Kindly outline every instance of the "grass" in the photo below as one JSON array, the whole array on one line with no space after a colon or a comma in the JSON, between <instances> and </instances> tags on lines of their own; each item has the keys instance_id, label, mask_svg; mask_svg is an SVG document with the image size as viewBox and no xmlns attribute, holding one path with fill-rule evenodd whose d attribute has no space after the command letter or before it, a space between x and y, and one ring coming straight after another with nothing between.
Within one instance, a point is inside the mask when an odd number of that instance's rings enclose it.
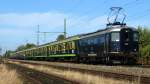
<instances>
[{"instance_id":1,"label":"grass","mask_svg":"<svg viewBox=\"0 0 150 84\"><path fill-rule=\"evenodd\" d=\"M20 78L19 77L19 76L15 70L7 70L9 69L5 66L7 65L1 64L0 65L0 84L23 84Z\"/></svg>"},{"instance_id":2,"label":"grass","mask_svg":"<svg viewBox=\"0 0 150 84\"><path fill-rule=\"evenodd\" d=\"M11 62L17 64L18 64L25 67L33 69L46 73L57 76L67 79L74 81L76 81L82 84L136 84L138 83L134 81L132 82L125 80L118 80L111 78L106 78L102 76L94 75L86 73L83 73L75 71L65 70L61 70L54 68L41 65L37 65L25 64L17 62Z\"/></svg>"}]
</instances>

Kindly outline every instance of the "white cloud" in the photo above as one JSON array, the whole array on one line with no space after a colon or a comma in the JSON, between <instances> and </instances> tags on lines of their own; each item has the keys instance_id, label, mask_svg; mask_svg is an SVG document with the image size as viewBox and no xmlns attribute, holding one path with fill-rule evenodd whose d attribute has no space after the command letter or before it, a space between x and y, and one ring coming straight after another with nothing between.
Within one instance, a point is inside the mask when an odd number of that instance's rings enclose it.
<instances>
[{"instance_id":1,"label":"white cloud","mask_svg":"<svg viewBox=\"0 0 150 84\"><path fill-rule=\"evenodd\" d=\"M45 26L51 27L52 28L56 28L61 27L63 26L63 22L64 18L67 18L69 21L69 26L83 25L84 23L84 26L89 25L93 26L106 23L105 17L107 16L101 16L94 18L91 19L89 16L79 16L68 14L56 12L47 12L45 13L31 13L23 14L19 13L21 14L16 13L0 14L0 24L3 25L10 25L20 27L24 27L29 28L27 27L32 27L38 24Z\"/></svg>"},{"instance_id":2,"label":"white cloud","mask_svg":"<svg viewBox=\"0 0 150 84\"><path fill-rule=\"evenodd\" d=\"M10 47L9 46L16 46L17 46L24 43L26 39L30 41L28 42L32 42L36 43L36 29L37 29L36 25L39 24L40 24L40 30L43 31L52 31L50 32L57 31L63 31L63 22L64 18L67 18L67 30L69 34L70 35L79 34L81 33L93 31L101 28L101 24L102 25L106 23L106 16L98 16L94 18L92 18L89 16L83 16L68 14L57 12L48 12L44 13L30 13L24 14L18 13L14 13L0 14L0 38L5 38L4 41L0 41L1 42L0 44L3 45L8 48L15 49ZM57 37L53 35L49 35L47 41L48 43L50 40L54 40L55 38L50 39L52 38L49 36L55 37ZM13 39L15 39L16 40L11 40ZM12 42L10 43L8 42ZM10 38L11 36L11 39Z\"/></svg>"},{"instance_id":3,"label":"white cloud","mask_svg":"<svg viewBox=\"0 0 150 84\"><path fill-rule=\"evenodd\" d=\"M69 25L69 29L68 27L69 34L73 35L76 34L85 33L95 31L99 29L103 28L106 23L106 16L99 16L92 18L88 16L85 16L76 18L70 20Z\"/></svg>"},{"instance_id":4,"label":"white cloud","mask_svg":"<svg viewBox=\"0 0 150 84\"><path fill-rule=\"evenodd\" d=\"M0 24L5 24L14 25L20 27L31 27L31 26L39 24L44 25L48 25L52 27L58 27L64 24L62 24L63 18L67 17L64 15L65 14L55 12L51 13L52 12L48 12L46 13L37 13L21 14L14 13L4 14L0 14Z\"/></svg>"},{"instance_id":5,"label":"white cloud","mask_svg":"<svg viewBox=\"0 0 150 84\"><path fill-rule=\"evenodd\" d=\"M149 27L150 21L147 19L142 19L140 20L141 19L137 20L128 21L128 25L135 27L141 26L145 26Z\"/></svg>"}]
</instances>

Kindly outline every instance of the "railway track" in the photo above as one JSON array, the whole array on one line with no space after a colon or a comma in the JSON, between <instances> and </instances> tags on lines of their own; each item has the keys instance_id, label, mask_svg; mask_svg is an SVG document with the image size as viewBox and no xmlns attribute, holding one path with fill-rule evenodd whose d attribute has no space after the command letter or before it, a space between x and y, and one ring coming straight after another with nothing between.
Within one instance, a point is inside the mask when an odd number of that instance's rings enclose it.
<instances>
[{"instance_id":1,"label":"railway track","mask_svg":"<svg viewBox=\"0 0 150 84\"><path fill-rule=\"evenodd\" d=\"M142 70L139 72L136 73L138 74L135 74L136 70L135 72L136 69L128 69L133 71L130 72L132 73L127 73L127 72L122 70L118 70L118 72L113 71L113 70L114 67L118 67L119 66L108 66L109 67L111 68L109 69L113 69L111 70L108 70L104 69L104 66L103 67L97 67L95 66L89 65L85 66L87 65L73 64L61 63L51 62L31 61L24 61L12 60L15 61L22 63L36 65L42 65L51 67L64 70L68 69L74 71L78 71L83 73L87 73L95 75L103 75L104 77L113 78L121 80L135 81L135 80L140 84L150 84L150 73L149 73L145 71L150 71L150 69L148 68L142 68L137 69L137 71L140 69ZM133 68L135 67L131 67L129 68ZM100 68L102 69L100 70L99 68ZM107 67L107 66L106 65L105 67Z\"/></svg>"},{"instance_id":2,"label":"railway track","mask_svg":"<svg viewBox=\"0 0 150 84\"><path fill-rule=\"evenodd\" d=\"M16 69L19 74L21 74L21 77L22 75L25 83L23 84L78 84L76 82L67 80L62 78L61 78L51 75L35 70L31 69L21 66L15 64L7 63L7 66L12 69Z\"/></svg>"},{"instance_id":3,"label":"railway track","mask_svg":"<svg viewBox=\"0 0 150 84\"><path fill-rule=\"evenodd\" d=\"M136 65L115 65L113 66L124 67L132 67L130 68L134 67L137 68L135 67L140 68L150 68L150 65L146 65L138 64Z\"/></svg>"}]
</instances>

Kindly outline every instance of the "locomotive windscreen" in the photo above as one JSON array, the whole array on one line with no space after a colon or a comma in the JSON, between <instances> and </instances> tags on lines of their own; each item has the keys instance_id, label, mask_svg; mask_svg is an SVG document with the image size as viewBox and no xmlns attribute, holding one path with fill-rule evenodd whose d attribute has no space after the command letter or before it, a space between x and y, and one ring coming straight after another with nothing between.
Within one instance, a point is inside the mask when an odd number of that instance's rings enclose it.
<instances>
[{"instance_id":1,"label":"locomotive windscreen","mask_svg":"<svg viewBox=\"0 0 150 84\"><path fill-rule=\"evenodd\" d=\"M120 32L112 32L111 35L111 45L110 43L111 47L111 52L116 52L120 51Z\"/></svg>"},{"instance_id":2,"label":"locomotive windscreen","mask_svg":"<svg viewBox=\"0 0 150 84\"><path fill-rule=\"evenodd\" d=\"M111 41L119 41L120 40L120 36L119 32L112 32L111 35Z\"/></svg>"}]
</instances>

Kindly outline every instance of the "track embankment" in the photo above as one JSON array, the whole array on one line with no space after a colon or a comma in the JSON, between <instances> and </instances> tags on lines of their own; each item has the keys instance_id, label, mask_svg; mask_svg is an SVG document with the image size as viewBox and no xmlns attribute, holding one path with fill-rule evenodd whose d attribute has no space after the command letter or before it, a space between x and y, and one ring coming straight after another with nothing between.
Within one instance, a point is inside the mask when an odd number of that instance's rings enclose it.
<instances>
[{"instance_id":1,"label":"track embankment","mask_svg":"<svg viewBox=\"0 0 150 84\"><path fill-rule=\"evenodd\" d=\"M91 65L81 64L65 63L52 62L38 61L29 61L13 60L8 60L11 62L16 62L24 64L28 64L36 66L40 66L51 67L55 69L66 71L68 70L71 71L78 72L86 74L92 74L94 76L102 76L106 78L112 78L116 80L124 80L130 82L126 84L128 84L132 83L132 84L136 83L135 84L139 83L140 84L150 84L150 68L145 68L133 67L129 67L113 66L97 65ZM125 84L127 83L122 83ZM61 77L63 77L62 75ZM76 79L75 81L77 81Z\"/></svg>"},{"instance_id":2,"label":"track embankment","mask_svg":"<svg viewBox=\"0 0 150 84\"><path fill-rule=\"evenodd\" d=\"M9 63L8 61L7 65L10 69L14 69L18 71L16 72L21 75L23 80L24 80L24 83L27 84L77 84L77 83L67 80L57 77L56 76L45 73L42 72L32 68L24 67L24 66L13 63Z\"/></svg>"}]
</instances>

